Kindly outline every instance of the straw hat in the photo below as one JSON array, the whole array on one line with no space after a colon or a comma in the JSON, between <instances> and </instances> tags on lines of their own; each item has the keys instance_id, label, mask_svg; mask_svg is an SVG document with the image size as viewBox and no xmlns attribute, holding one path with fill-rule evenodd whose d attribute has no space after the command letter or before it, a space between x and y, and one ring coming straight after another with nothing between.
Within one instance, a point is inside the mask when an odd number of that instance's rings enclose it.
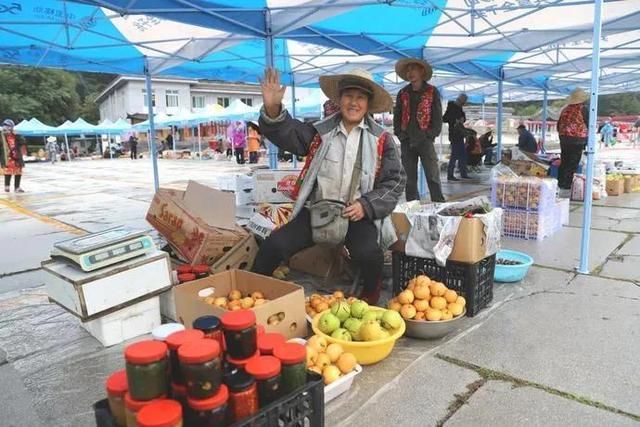
<instances>
[{"instance_id":1,"label":"straw hat","mask_svg":"<svg viewBox=\"0 0 640 427\"><path fill-rule=\"evenodd\" d=\"M580 88L576 88L578 89L573 90L570 95L566 100L567 104L581 104L588 100L589 99L589 95L582 89Z\"/></svg>"},{"instance_id":2,"label":"straw hat","mask_svg":"<svg viewBox=\"0 0 640 427\"><path fill-rule=\"evenodd\" d=\"M374 113L387 112L391 110L393 106L393 100L387 91L380 85L375 82L369 72L359 69L354 69L344 74L340 74L329 76L320 76L319 80L320 86L323 92L330 100L339 105L340 94L344 89L355 88L365 91L370 95L368 107L368 113Z\"/></svg>"},{"instance_id":3,"label":"straw hat","mask_svg":"<svg viewBox=\"0 0 640 427\"><path fill-rule=\"evenodd\" d=\"M421 59L415 58L406 58L398 61L395 65L395 70L397 75L404 80L409 81L406 75L408 66L413 64L422 67L424 70L425 77L423 78L427 81L430 80L433 74L433 70L430 64L426 61Z\"/></svg>"},{"instance_id":4,"label":"straw hat","mask_svg":"<svg viewBox=\"0 0 640 427\"><path fill-rule=\"evenodd\" d=\"M58 141L56 140L58 139L54 136L51 136L47 137L46 141L50 143Z\"/></svg>"}]
</instances>

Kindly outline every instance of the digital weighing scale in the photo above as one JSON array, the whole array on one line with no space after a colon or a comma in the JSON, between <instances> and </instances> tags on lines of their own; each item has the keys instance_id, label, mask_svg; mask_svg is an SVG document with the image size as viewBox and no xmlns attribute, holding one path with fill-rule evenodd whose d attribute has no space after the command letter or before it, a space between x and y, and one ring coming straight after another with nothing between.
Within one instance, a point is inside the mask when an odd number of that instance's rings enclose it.
<instances>
[{"instance_id":1,"label":"digital weighing scale","mask_svg":"<svg viewBox=\"0 0 640 427\"><path fill-rule=\"evenodd\" d=\"M87 272L109 266L147 253L156 250L153 240L143 231L128 228L121 226L54 244L51 254L52 258L59 257L67 259L75 263L83 270Z\"/></svg>"}]
</instances>

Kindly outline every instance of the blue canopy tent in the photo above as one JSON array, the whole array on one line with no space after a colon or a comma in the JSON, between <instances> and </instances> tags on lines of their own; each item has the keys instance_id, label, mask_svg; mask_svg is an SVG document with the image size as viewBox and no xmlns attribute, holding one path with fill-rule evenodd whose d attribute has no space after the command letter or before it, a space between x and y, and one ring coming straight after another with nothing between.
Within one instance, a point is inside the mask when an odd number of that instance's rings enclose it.
<instances>
[{"instance_id":1,"label":"blue canopy tent","mask_svg":"<svg viewBox=\"0 0 640 427\"><path fill-rule=\"evenodd\" d=\"M435 82L446 95L448 88L437 83L439 72L450 79L456 76L467 92L480 97L487 102L498 101L500 119L505 90L515 94L511 100L560 96L601 76L599 92L592 95L639 89L640 0L530 0L517 2L502 0L442 0L381 2L374 0L322 0L291 2L256 0L241 2L229 0L160 0L106 0L77 2L49 0L27 0L13 6L0 23L2 56L5 63L81 70L146 75L147 95L151 94L151 74L230 80L256 81L265 65L273 65L282 71L284 84L295 86L315 86L318 76L355 67L365 68L388 87L400 85L392 72L395 60L409 56L427 57L436 69ZM601 73L592 73L592 57L602 57ZM592 35L599 22L603 23L601 33L593 42ZM151 135L154 125L152 104L148 101ZM158 185L157 165L154 156L154 183ZM585 202L585 218L590 214L590 202ZM563 16L563 27L558 29L557 16ZM37 36L28 30L38 24ZM503 144L500 131L497 143ZM581 272L586 264L582 257Z\"/></svg>"}]
</instances>

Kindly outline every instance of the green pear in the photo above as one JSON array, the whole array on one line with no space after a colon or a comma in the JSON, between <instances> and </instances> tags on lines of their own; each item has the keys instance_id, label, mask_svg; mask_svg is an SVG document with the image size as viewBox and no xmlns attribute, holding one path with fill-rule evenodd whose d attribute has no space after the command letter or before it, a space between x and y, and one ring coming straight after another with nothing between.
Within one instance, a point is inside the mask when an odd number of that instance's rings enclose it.
<instances>
[{"instance_id":1,"label":"green pear","mask_svg":"<svg viewBox=\"0 0 640 427\"><path fill-rule=\"evenodd\" d=\"M330 336L334 331L340 327L340 319L330 312L328 312L323 314L320 318L318 323L318 327L320 331Z\"/></svg>"},{"instance_id":2,"label":"green pear","mask_svg":"<svg viewBox=\"0 0 640 427\"><path fill-rule=\"evenodd\" d=\"M368 311L369 309L367 302L360 300L355 300L351 305L351 316L355 318L362 319L364 313Z\"/></svg>"},{"instance_id":3,"label":"green pear","mask_svg":"<svg viewBox=\"0 0 640 427\"><path fill-rule=\"evenodd\" d=\"M351 335L353 339L354 340L358 341L360 340L359 335L359 331L363 323L362 320L354 318L349 318L344 322L343 326Z\"/></svg>"},{"instance_id":4,"label":"green pear","mask_svg":"<svg viewBox=\"0 0 640 427\"><path fill-rule=\"evenodd\" d=\"M377 321L368 321L364 322L360 329L359 333L360 337L363 341L375 341L381 339L383 335L383 329Z\"/></svg>"},{"instance_id":5,"label":"green pear","mask_svg":"<svg viewBox=\"0 0 640 427\"><path fill-rule=\"evenodd\" d=\"M341 323L348 319L351 315L351 311L350 306L346 301L339 301L332 304L331 309L331 313L335 315L339 319Z\"/></svg>"},{"instance_id":6,"label":"green pear","mask_svg":"<svg viewBox=\"0 0 640 427\"><path fill-rule=\"evenodd\" d=\"M363 316L362 317L362 321L365 322L370 320L377 321L377 311L372 310L368 310L370 311L365 312Z\"/></svg>"},{"instance_id":7,"label":"green pear","mask_svg":"<svg viewBox=\"0 0 640 427\"><path fill-rule=\"evenodd\" d=\"M401 327L403 321L401 315L397 312L393 310L385 310L382 317L381 322L382 326L386 329L390 329L394 330Z\"/></svg>"},{"instance_id":8,"label":"green pear","mask_svg":"<svg viewBox=\"0 0 640 427\"><path fill-rule=\"evenodd\" d=\"M337 328L331 335L331 337L337 339L347 341L352 341L352 337L351 335L346 329L342 328Z\"/></svg>"}]
</instances>

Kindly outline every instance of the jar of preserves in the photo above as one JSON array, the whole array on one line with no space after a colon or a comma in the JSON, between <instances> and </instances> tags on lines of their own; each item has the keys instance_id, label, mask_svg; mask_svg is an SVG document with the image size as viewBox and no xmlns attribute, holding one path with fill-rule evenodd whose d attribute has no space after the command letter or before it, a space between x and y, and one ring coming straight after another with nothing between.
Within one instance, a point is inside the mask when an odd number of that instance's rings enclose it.
<instances>
[{"instance_id":1,"label":"jar of preserves","mask_svg":"<svg viewBox=\"0 0 640 427\"><path fill-rule=\"evenodd\" d=\"M261 356L257 350L255 354L250 357L245 359L235 359L231 358L227 353L226 359L226 363L234 368L238 370L244 370L245 367L248 362L254 358Z\"/></svg>"},{"instance_id":2,"label":"jar of preserves","mask_svg":"<svg viewBox=\"0 0 640 427\"><path fill-rule=\"evenodd\" d=\"M109 376L106 382L106 387L109 407L111 412L115 419L118 426L126 426L126 420L124 400L126 392L128 391L128 385L127 381L126 370L121 370L113 373Z\"/></svg>"},{"instance_id":3,"label":"jar of preserves","mask_svg":"<svg viewBox=\"0 0 640 427\"><path fill-rule=\"evenodd\" d=\"M193 272L193 269L191 265L187 264L182 264L184 265L181 265L176 268L176 273L177 271L178 275L182 274L191 273Z\"/></svg>"},{"instance_id":4,"label":"jar of preserves","mask_svg":"<svg viewBox=\"0 0 640 427\"><path fill-rule=\"evenodd\" d=\"M306 349L304 345L293 343L286 343L275 348L274 352L274 356L278 358L282 365L281 369L282 385L282 395L290 393L305 384L307 376L306 361Z\"/></svg>"},{"instance_id":5,"label":"jar of preserves","mask_svg":"<svg viewBox=\"0 0 640 427\"><path fill-rule=\"evenodd\" d=\"M173 333L185 330L184 324L176 323L166 323L159 326L153 329L151 333L154 340L161 341L166 341L166 338Z\"/></svg>"},{"instance_id":6,"label":"jar of preserves","mask_svg":"<svg viewBox=\"0 0 640 427\"><path fill-rule=\"evenodd\" d=\"M195 280L196 280L196 275L193 273L185 273L181 274L178 274L178 280L181 284Z\"/></svg>"},{"instance_id":7,"label":"jar of preserves","mask_svg":"<svg viewBox=\"0 0 640 427\"><path fill-rule=\"evenodd\" d=\"M170 370L172 382L180 385L184 385L184 379L180 364L179 358L177 353L180 346L188 342L204 338L204 334L202 331L191 329L180 331L172 334L167 337L166 342L169 350Z\"/></svg>"},{"instance_id":8,"label":"jar of preserves","mask_svg":"<svg viewBox=\"0 0 640 427\"><path fill-rule=\"evenodd\" d=\"M137 425L139 427L183 427L183 417L182 406L177 401L166 399L158 399L148 405L144 406L138 413L136 417Z\"/></svg>"},{"instance_id":9,"label":"jar of preserves","mask_svg":"<svg viewBox=\"0 0 640 427\"><path fill-rule=\"evenodd\" d=\"M257 350L257 334L255 313L251 310L239 310L226 313L221 319L227 355L228 354L231 358L240 360L249 358L255 354Z\"/></svg>"},{"instance_id":10,"label":"jar of preserves","mask_svg":"<svg viewBox=\"0 0 640 427\"><path fill-rule=\"evenodd\" d=\"M259 324L257 326L257 334L258 336L262 335L266 333L265 327L263 325Z\"/></svg>"},{"instance_id":11,"label":"jar of preserves","mask_svg":"<svg viewBox=\"0 0 640 427\"><path fill-rule=\"evenodd\" d=\"M222 367L220 355L221 353L220 347L217 341L204 338L203 339L191 341L181 346L178 351L182 371L187 389L187 394L190 398L197 399L204 399L212 396L217 393L219 387L222 382Z\"/></svg>"},{"instance_id":12,"label":"jar of preserves","mask_svg":"<svg viewBox=\"0 0 640 427\"><path fill-rule=\"evenodd\" d=\"M207 399L200 400L188 399L188 403L190 410L189 419L191 420L194 427L223 427L227 425L228 391L227 387L223 383L220 387L217 394Z\"/></svg>"},{"instance_id":13,"label":"jar of preserves","mask_svg":"<svg viewBox=\"0 0 640 427\"><path fill-rule=\"evenodd\" d=\"M137 414L141 409L157 400L157 399L145 401L140 401L132 399L129 393L125 393L125 409L126 427L138 427L137 422ZM162 396L158 398L163 399L167 396Z\"/></svg>"},{"instance_id":14,"label":"jar of preserves","mask_svg":"<svg viewBox=\"0 0 640 427\"><path fill-rule=\"evenodd\" d=\"M259 406L263 407L271 403L279 398L281 394L281 363L279 359L273 356L260 356L247 363L244 370L250 375L256 379L258 392Z\"/></svg>"},{"instance_id":15,"label":"jar of preserves","mask_svg":"<svg viewBox=\"0 0 640 427\"><path fill-rule=\"evenodd\" d=\"M206 338L216 340L219 344L222 351L223 347L223 338L220 319L217 316L209 315L207 316L201 316L194 320L192 325L194 329L201 330L204 334Z\"/></svg>"},{"instance_id":16,"label":"jar of preserves","mask_svg":"<svg viewBox=\"0 0 640 427\"><path fill-rule=\"evenodd\" d=\"M128 386L128 391L133 399L142 401L155 399L162 395L166 395L168 391L167 362L167 345L161 341L146 340L129 345L125 349L126 371Z\"/></svg>"},{"instance_id":17,"label":"jar of preserves","mask_svg":"<svg viewBox=\"0 0 640 427\"><path fill-rule=\"evenodd\" d=\"M228 406L229 422L237 422L258 412L259 407L257 387L255 379L250 375L243 371L239 371L228 378L227 386L229 391Z\"/></svg>"},{"instance_id":18,"label":"jar of preserves","mask_svg":"<svg viewBox=\"0 0 640 427\"><path fill-rule=\"evenodd\" d=\"M210 274L210 268L208 265L204 264L198 264L200 265L196 265L192 266L192 273L194 273L195 274L197 279L201 279L209 276Z\"/></svg>"},{"instance_id":19,"label":"jar of preserves","mask_svg":"<svg viewBox=\"0 0 640 427\"><path fill-rule=\"evenodd\" d=\"M262 335L258 335L257 343L258 341L258 347L260 354L264 356L269 355L273 355L273 349L277 346L284 344L286 340L283 334L277 333L266 333Z\"/></svg>"}]
</instances>

